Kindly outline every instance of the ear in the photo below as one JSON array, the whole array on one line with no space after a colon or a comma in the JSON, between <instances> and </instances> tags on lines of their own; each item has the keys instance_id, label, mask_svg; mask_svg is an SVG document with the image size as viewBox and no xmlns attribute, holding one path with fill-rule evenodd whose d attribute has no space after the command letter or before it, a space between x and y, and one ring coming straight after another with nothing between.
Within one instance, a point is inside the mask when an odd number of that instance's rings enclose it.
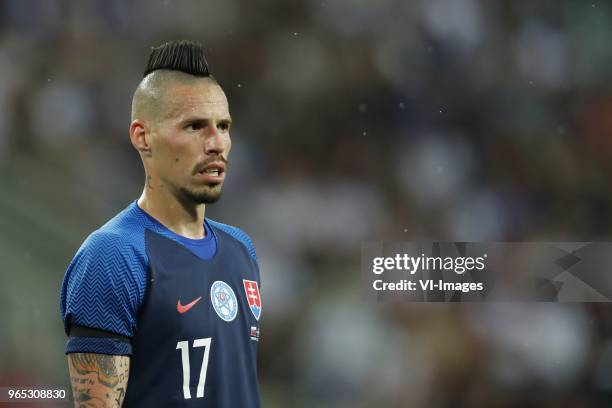
<instances>
[{"instance_id":1,"label":"ear","mask_svg":"<svg viewBox=\"0 0 612 408\"><path fill-rule=\"evenodd\" d=\"M135 149L139 151L143 155L147 157L151 157L152 153L150 143L150 128L146 122L140 119L136 119L130 123L129 131L131 142Z\"/></svg>"}]
</instances>

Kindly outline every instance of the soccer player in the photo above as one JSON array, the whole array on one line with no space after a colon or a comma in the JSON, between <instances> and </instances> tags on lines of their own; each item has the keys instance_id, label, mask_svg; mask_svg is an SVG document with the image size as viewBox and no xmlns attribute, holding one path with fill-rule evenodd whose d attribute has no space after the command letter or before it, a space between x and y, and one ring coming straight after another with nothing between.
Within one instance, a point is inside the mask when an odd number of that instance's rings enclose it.
<instances>
[{"instance_id":1,"label":"soccer player","mask_svg":"<svg viewBox=\"0 0 612 408\"><path fill-rule=\"evenodd\" d=\"M61 288L60 309L68 339L66 350L75 406L184 407L258 407L260 403L257 381L256 358L261 310L260 278L254 246L248 236L240 229L205 218L206 205L218 200L228 169L231 118L225 93L211 75L200 43L182 41L166 43L152 50L143 78L134 93L129 131L131 142L143 161L146 178L142 195L85 240L67 269Z\"/></svg>"}]
</instances>

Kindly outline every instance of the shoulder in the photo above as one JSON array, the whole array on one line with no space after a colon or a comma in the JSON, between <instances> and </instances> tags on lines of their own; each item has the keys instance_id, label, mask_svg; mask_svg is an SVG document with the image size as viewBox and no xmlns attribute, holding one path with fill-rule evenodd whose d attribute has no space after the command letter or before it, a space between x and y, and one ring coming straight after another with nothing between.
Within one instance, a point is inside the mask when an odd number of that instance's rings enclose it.
<instances>
[{"instance_id":1,"label":"shoulder","mask_svg":"<svg viewBox=\"0 0 612 408\"><path fill-rule=\"evenodd\" d=\"M91 233L83 243L77 252L73 260L77 265L88 265L90 269L98 269L107 270L111 269L120 270L131 270L143 268L147 262L144 246L136 240L117 231L107 231L100 229Z\"/></svg>"},{"instance_id":2,"label":"shoulder","mask_svg":"<svg viewBox=\"0 0 612 408\"><path fill-rule=\"evenodd\" d=\"M226 224L213 220L207 219L207 221L211 227L224 232L229 235L234 239L240 242L247 250L252 259L257 263L257 257L254 244L252 240L248 234L238 227Z\"/></svg>"},{"instance_id":3,"label":"shoulder","mask_svg":"<svg viewBox=\"0 0 612 408\"><path fill-rule=\"evenodd\" d=\"M77 253L77 258L80 253L92 254L90 255L100 254L109 255L114 254L129 258L134 257L146 259L144 237L144 224L140 218L138 213L133 210L133 205L130 205L98 229L91 233L85 240Z\"/></svg>"},{"instance_id":4,"label":"shoulder","mask_svg":"<svg viewBox=\"0 0 612 408\"><path fill-rule=\"evenodd\" d=\"M125 284L130 285L130 291L137 291L141 296L144 291L146 270L148 263L144 240L144 228L129 213L130 206L88 236L82 244L69 265L64 278L64 290L68 290L85 287L92 290L105 285L110 289Z\"/></svg>"}]
</instances>

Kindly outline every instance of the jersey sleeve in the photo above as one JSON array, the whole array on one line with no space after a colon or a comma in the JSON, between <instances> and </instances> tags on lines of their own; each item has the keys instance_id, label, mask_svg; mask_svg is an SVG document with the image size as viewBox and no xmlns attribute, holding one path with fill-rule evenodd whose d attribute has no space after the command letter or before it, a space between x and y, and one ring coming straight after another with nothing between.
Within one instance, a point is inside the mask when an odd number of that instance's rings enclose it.
<instances>
[{"instance_id":1,"label":"jersey sleeve","mask_svg":"<svg viewBox=\"0 0 612 408\"><path fill-rule=\"evenodd\" d=\"M116 233L96 231L84 242L67 269L62 286L60 300L60 309L67 335L72 324L121 335L129 338L133 337L137 313L144 296L146 284L146 262L123 235ZM71 336L66 345L66 353L85 352L119 355L131 355L131 343L111 338L89 337L77 337Z\"/></svg>"}]
</instances>

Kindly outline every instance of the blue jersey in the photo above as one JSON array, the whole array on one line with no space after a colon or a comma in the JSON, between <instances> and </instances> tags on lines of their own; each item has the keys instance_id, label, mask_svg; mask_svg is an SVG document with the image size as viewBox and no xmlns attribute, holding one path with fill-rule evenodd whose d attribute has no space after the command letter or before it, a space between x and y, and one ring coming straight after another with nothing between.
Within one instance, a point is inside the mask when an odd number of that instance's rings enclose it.
<instances>
[{"instance_id":1,"label":"blue jersey","mask_svg":"<svg viewBox=\"0 0 612 408\"><path fill-rule=\"evenodd\" d=\"M204 407L259 407L256 366L256 358L261 310L260 277L254 247L248 236L238 228L205 219L205 227L211 240L214 254L210 253L211 241L201 243L209 249L199 251L196 243L185 242L143 211L134 202L86 239L66 271L61 290L60 308L67 334L72 324L114 333L129 338L129 342L107 337L70 337L66 346L66 353L81 352L131 356L129 379L123 406Z\"/></svg>"}]
</instances>

